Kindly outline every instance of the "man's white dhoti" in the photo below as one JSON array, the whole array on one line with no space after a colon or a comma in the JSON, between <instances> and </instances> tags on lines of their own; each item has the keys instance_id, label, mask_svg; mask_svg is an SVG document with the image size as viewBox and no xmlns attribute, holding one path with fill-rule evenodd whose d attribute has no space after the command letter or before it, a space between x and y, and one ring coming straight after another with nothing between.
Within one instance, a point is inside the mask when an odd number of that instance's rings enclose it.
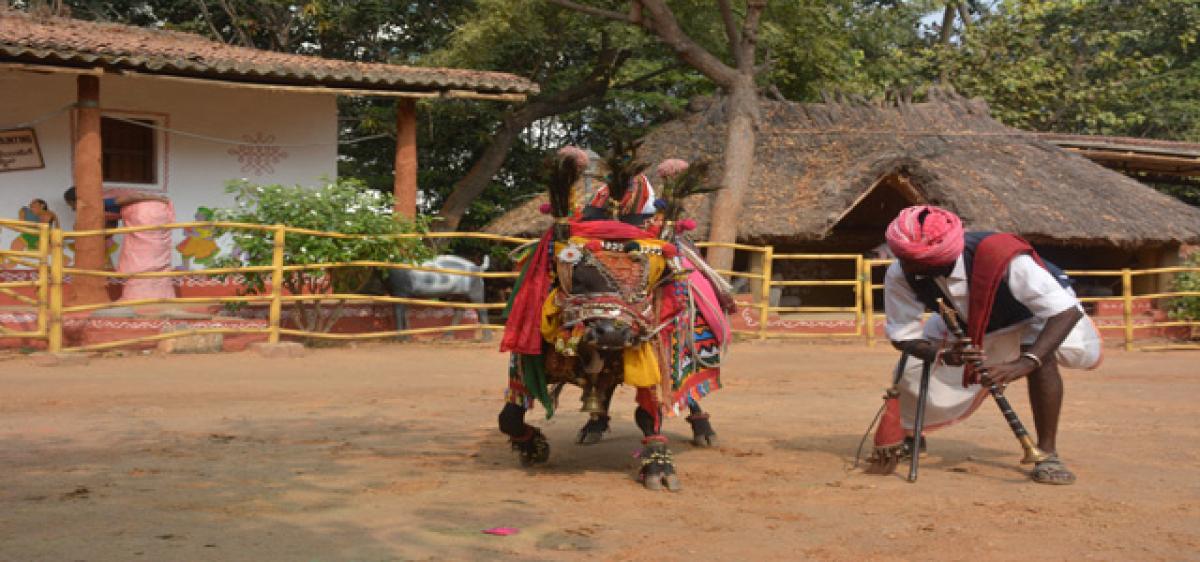
<instances>
[{"instance_id":1,"label":"man's white dhoti","mask_svg":"<svg viewBox=\"0 0 1200 562\"><path fill-rule=\"evenodd\" d=\"M968 418L989 394L980 384L963 387L963 367L937 364L932 367L924 427L925 432L951 425ZM1075 326L1056 352L1056 360L1061 367L1090 370L1098 367L1102 359L1102 340L1092 320L1086 314ZM986 336L984 340L985 366L996 365L1016 359L1020 353L1022 344L1032 344L1044 326L1044 320L1036 318ZM921 360L910 357L898 386L902 426L909 431L913 430L922 366ZM936 342L953 339L940 314L933 314L923 325L923 338Z\"/></svg>"}]
</instances>

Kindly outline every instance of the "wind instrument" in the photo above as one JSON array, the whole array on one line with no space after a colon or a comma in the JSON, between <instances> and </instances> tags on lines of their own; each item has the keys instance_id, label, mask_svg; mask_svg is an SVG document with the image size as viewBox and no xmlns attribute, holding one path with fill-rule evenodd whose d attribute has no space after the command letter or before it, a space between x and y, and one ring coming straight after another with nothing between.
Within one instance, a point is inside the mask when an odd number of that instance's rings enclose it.
<instances>
[{"instance_id":1,"label":"wind instrument","mask_svg":"<svg viewBox=\"0 0 1200 562\"><path fill-rule=\"evenodd\" d=\"M993 384L988 386L988 390L1000 409L1012 431L1020 443L1024 451L1024 457L1021 461L1022 464L1038 463L1048 459L1050 455L1039 449L1034 443L1028 432L1014 411L998 385ZM947 327L958 340L967 342L965 350L970 350L974 348L958 319L957 312L945 303L943 299L937 299L940 314L945 321ZM977 369L982 369L982 361L972 361L970 367Z\"/></svg>"}]
</instances>

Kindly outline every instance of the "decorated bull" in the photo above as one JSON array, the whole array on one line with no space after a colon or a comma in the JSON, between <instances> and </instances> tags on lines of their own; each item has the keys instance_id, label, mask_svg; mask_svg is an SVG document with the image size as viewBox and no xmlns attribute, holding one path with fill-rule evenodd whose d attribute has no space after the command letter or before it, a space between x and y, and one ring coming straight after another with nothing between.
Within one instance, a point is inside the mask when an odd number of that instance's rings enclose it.
<instances>
[{"instance_id":1,"label":"decorated bull","mask_svg":"<svg viewBox=\"0 0 1200 562\"><path fill-rule=\"evenodd\" d=\"M664 178L662 198L657 200L632 147L617 146L609 163L609 180L587 204L575 209L571 189L588 162L584 152L569 146L548 159L550 203L542 209L555 217L555 223L524 256L521 274L510 302L501 350L512 352L505 406L499 416L500 430L508 435L524 466L548 461L550 446L541 430L525 423L524 415L538 401L550 417L555 413L561 388L570 383L582 387L582 410L590 415L576 442L583 444L596 443L608 429L610 399L620 383L636 389L635 421L644 434L639 478L648 489L681 489L662 427L663 417L689 411L694 443L703 446L714 444L717 436L697 400L720 387L719 364L730 335L726 313L733 308L726 282L703 262L692 243L679 233L695 224L679 220L683 197L703 191L698 185L706 168L674 160L659 166L659 176Z\"/></svg>"}]
</instances>

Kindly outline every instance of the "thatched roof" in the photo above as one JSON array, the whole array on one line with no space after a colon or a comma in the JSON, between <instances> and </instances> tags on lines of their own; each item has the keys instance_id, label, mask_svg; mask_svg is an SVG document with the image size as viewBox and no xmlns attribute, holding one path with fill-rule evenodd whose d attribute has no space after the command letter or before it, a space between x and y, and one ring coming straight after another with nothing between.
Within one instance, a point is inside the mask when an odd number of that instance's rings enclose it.
<instances>
[{"instance_id":1,"label":"thatched roof","mask_svg":"<svg viewBox=\"0 0 1200 562\"><path fill-rule=\"evenodd\" d=\"M1016 232L1041 243L1127 246L1200 240L1200 211L1123 175L990 118L987 103L935 91L932 101L884 106L859 102L812 104L763 101L756 164L741 215L738 239L750 242L786 243L826 239L847 226L845 220L864 200L879 208L881 202L868 196L882 184L903 185L901 205L920 202L942 205L960 214L970 229ZM699 103L699 110L655 129L646 137L640 156L653 163L666 158L709 159L714 163L711 180L719 181L725 127L721 103ZM487 232L528 235L545 230L550 221L537 210L544 197L536 197L487 226ZM707 231L708 204L698 198L688 208L701 225L697 235L702 239ZM882 216L865 221L859 216L855 221L881 230L886 223Z\"/></svg>"}]
</instances>

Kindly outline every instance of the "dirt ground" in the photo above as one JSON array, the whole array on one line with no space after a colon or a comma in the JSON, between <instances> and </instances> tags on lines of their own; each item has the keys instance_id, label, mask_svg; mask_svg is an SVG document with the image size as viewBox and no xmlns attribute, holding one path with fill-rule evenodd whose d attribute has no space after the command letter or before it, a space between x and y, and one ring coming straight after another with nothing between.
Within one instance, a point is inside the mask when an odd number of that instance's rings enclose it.
<instances>
[{"instance_id":1,"label":"dirt ground","mask_svg":"<svg viewBox=\"0 0 1200 562\"><path fill-rule=\"evenodd\" d=\"M0 359L0 560L793 560L1036 559L1167 560L1200 559L1200 407L1200 352L1110 352L1100 372L1069 372L1060 449L1080 481L1066 488L1032 484L1018 462L1020 450L994 406L987 405L967 423L933 434L918 484L849 470L861 433L876 409L896 354L882 347L753 341L734 345L724 374L725 388L705 401L723 442L718 449L696 449L683 442L691 433L681 418L666 421L685 489L678 493L645 491L633 478L639 434L633 422L633 392L623 389L614 401L614 430L596 447L574 446L573 435L586 418L572 406L546 422L538 409L529 416L552 440L550 464L523 470L495 425L507 359L487 344L372 345L311 351L305 358L268 360L249 353L100 359L78 367L37 367L27 357ZM1009 393L1028 425L1032 422L1020 384ZM493 527L516 527L512 537L483 534Z\"/></svg>"}]
</instances>

